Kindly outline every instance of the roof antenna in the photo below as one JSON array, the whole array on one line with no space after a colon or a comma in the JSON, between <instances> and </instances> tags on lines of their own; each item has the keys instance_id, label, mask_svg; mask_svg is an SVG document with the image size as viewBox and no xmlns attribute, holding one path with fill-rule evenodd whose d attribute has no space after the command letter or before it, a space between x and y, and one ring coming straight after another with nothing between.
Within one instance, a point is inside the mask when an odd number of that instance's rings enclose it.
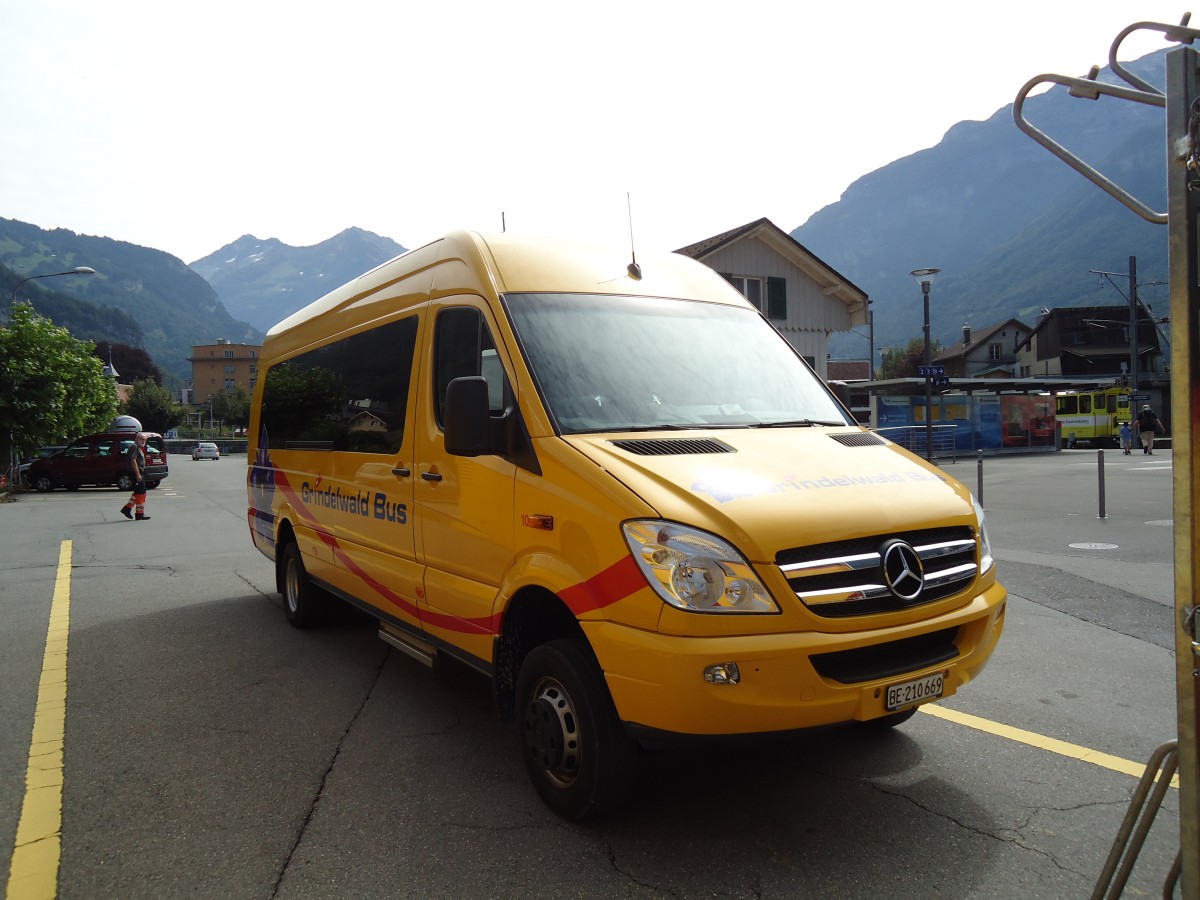
<instances>
[{"instance_id":1,"label":"roof antenna","mask_svg":"<svg viewBox=\"0 0 1200 900\"><path fill-rule=\"evenodd\" d=\"M501 213L502 229L502 233L506 232L505 214L503 210Z\"/></svg>"},{"instance_id":2,"label":"roof antenna","mask_svg":"<svg viewBox=\"0 0 1200 900\"><path fill-rule=\"evenodd\" d=\"M630 195L627 191L627 210L629 222L631 245L631 262L627 267L627 271L630 277L636 280L640 280L642 276L641 268L636 260L636 253L634 243Z\"/></svg>"}]
</instances>

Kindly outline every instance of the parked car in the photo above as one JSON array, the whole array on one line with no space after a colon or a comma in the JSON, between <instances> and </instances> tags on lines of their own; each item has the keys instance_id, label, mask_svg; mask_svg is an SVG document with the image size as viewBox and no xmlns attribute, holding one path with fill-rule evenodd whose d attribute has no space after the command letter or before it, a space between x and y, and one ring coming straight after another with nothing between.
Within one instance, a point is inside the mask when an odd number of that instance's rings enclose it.
<instances>
[{"instance_id":1,"label":"parked car","mask_svg":"<svg viewBox=\"0 0 1200 900\"><path fill-rule=\"evenodd\" d=\"M193 461L204 459L211 459L218 462L220 458L220 451L216 444L211 442L200 442L192 449L192 457Z\"/></svg>"},{"instance_id":2,"label":"parked car","mask_svg":"<svg viewBox=\"0 0 1200 900\"><path fill-rule=\"evenodd\" d=\"M25 484L29 484L27 476L30 467L34 461L47 458L65 449L65 445L48 445L37 448L26 461L20 464L19 469L19 477L21 482Z\"/></svg>"},{"instance_id":3,"label":"parked car","mask_svg":"<svg viewBox=\"0 0 1200 900\"><path fill-rule=\"evenodd\" d=\"M114 485L121 491L130 491L134 483L133 472L129 459L134 443L135 432L126 431L93 434L79 438L54 455L31 462L27 474L27 481L39 492L47 492L59 487L75 490L84 485ZM166 445L161 433L146 432L146 483L148 488L155 489L168 474Z\"/></svg>"}]
</instances>

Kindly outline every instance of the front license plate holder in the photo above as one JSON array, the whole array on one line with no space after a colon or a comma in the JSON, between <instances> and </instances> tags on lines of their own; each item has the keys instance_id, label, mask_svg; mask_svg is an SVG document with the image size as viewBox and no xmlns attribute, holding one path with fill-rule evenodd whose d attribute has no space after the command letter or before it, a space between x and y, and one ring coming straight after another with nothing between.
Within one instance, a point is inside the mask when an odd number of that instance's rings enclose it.
<instances>
[{"instance_id":1,"label":"front license plate holder","mask_svg":"<svg viewBox=\"0 0 1200 900\"><path fill-rule=\"evenodd\" d=\"M945 674L940 672L931 675L890 685L886 688L885 701L885 709L890 712L939 698L943 695Z\"/></svg>"}]
</instances>

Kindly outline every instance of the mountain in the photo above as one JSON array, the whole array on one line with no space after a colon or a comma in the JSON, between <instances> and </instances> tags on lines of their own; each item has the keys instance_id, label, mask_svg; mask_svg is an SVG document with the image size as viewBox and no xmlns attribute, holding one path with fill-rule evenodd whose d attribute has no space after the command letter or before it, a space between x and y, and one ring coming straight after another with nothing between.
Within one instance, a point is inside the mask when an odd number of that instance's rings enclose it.
<instances>
[{"instance_id":1,"label":"mountain","mask_svg":"<svg viewBox=\"0 0 1200 900\"><path fill-rule=\"evenodd\" d=\"M1137 257L1138 284L1167 281L1167 227L1143 221L1017 129L1010 104L982 122L961 122L950 129L938 145L896 161L853 182L838 201L817 212L790 234L871 295L877 348L902 345L922 334L922 290L908 272L921 267L942 268L931 292L931 335L947 344L958 340L964 322L977 329L1015 317L1033 324L1041 307L1115 305L1125 302L1112 284L1128 295L1128 278L1115 277L1110 284L1090 270L1128 274L1130 256ZM1162 110L1109 97L1090 102L1071 97L1063 86L1025 100L1024 115L1032 123L1155 210L1166 210L1166 153ZM1138 76L1162 86L1166 49L1125 65ZM862 337L841 334L832 342L833 356L866 357ZM1166 313L1168 295L1165 287L1141 287L1141 297ZM1100 80L1122 84L1106 68Z\"/></svg>"},{"instance_id":2,"label":"mountain","mask_svg":"<svg viewBox=\"0 0 1200 900\"><path fill-rule=\"evenodd\" d=\"M18 299L33 301L35 307L72 331L75 336L95 340L116 340L130 344L130 324L141 330L140 344L163 370L183 380L192 377L188 357L194 344L213 343L220 337L236 342L259 343L263 336L256 328L232 318L208 283L176 257L160 251L104 237L80 235L64 229L45 230L31 224L0 218L0 262L18 281L32 274L67 271L76 266L87 266L97 270L95 275L32 280L21 286ZM57 316L69 313L79 330ZM122 311L126 316L113 315L112 309ZM64 297L56 302L51 295Z\"/></svg>"},{"instance_id":3,"label":"mountain","mask_svg":"<svg viewBox=\"0 0 1200 900\"><path fill-rule=\"evenodd\" d=\"M280 321L314 300L380 264L405 252L405 248L388 238L357 228L350 228L323 242L309 247L293 247L272 238L265 240L246 235L190 265L192 269L207 280L230 313L249 322L264 332Z\"/></svg>"}]
</instances>

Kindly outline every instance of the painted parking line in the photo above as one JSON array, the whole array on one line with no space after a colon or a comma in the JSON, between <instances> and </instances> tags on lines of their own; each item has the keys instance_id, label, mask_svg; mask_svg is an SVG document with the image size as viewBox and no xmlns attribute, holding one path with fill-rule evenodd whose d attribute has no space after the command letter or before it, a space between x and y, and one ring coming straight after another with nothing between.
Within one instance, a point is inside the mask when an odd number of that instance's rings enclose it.
<instances>
[{"instance_id":1,"label":"painted parking line","mask_svg":"<svg viewBox=\"0 0 1200 900\"><path fill-rule=\"evenodd\" d=\"M63 541L61 546L44 653L28 759L25 792L12 855L6 893L7 900L52 900L56 895L61 846L63 767L67 681L67 647L69 626L72 541Z\"/></svg>"},{"instance_id":2,"label":"painted parking line","mask_svg":"<svg viewBox=\"0 0 1200 900\"><path fill-rule=\"evenodd\" d=\"M1128 760L1088 748L943 707L933 704L927 704L917 708L922 712L938 718L1046 751L1138 778L1144 774L1147 765ZM1179 788L1179 778L1176 774L1171 781L1171 787Z\"/></svg>"}]
</instances>

